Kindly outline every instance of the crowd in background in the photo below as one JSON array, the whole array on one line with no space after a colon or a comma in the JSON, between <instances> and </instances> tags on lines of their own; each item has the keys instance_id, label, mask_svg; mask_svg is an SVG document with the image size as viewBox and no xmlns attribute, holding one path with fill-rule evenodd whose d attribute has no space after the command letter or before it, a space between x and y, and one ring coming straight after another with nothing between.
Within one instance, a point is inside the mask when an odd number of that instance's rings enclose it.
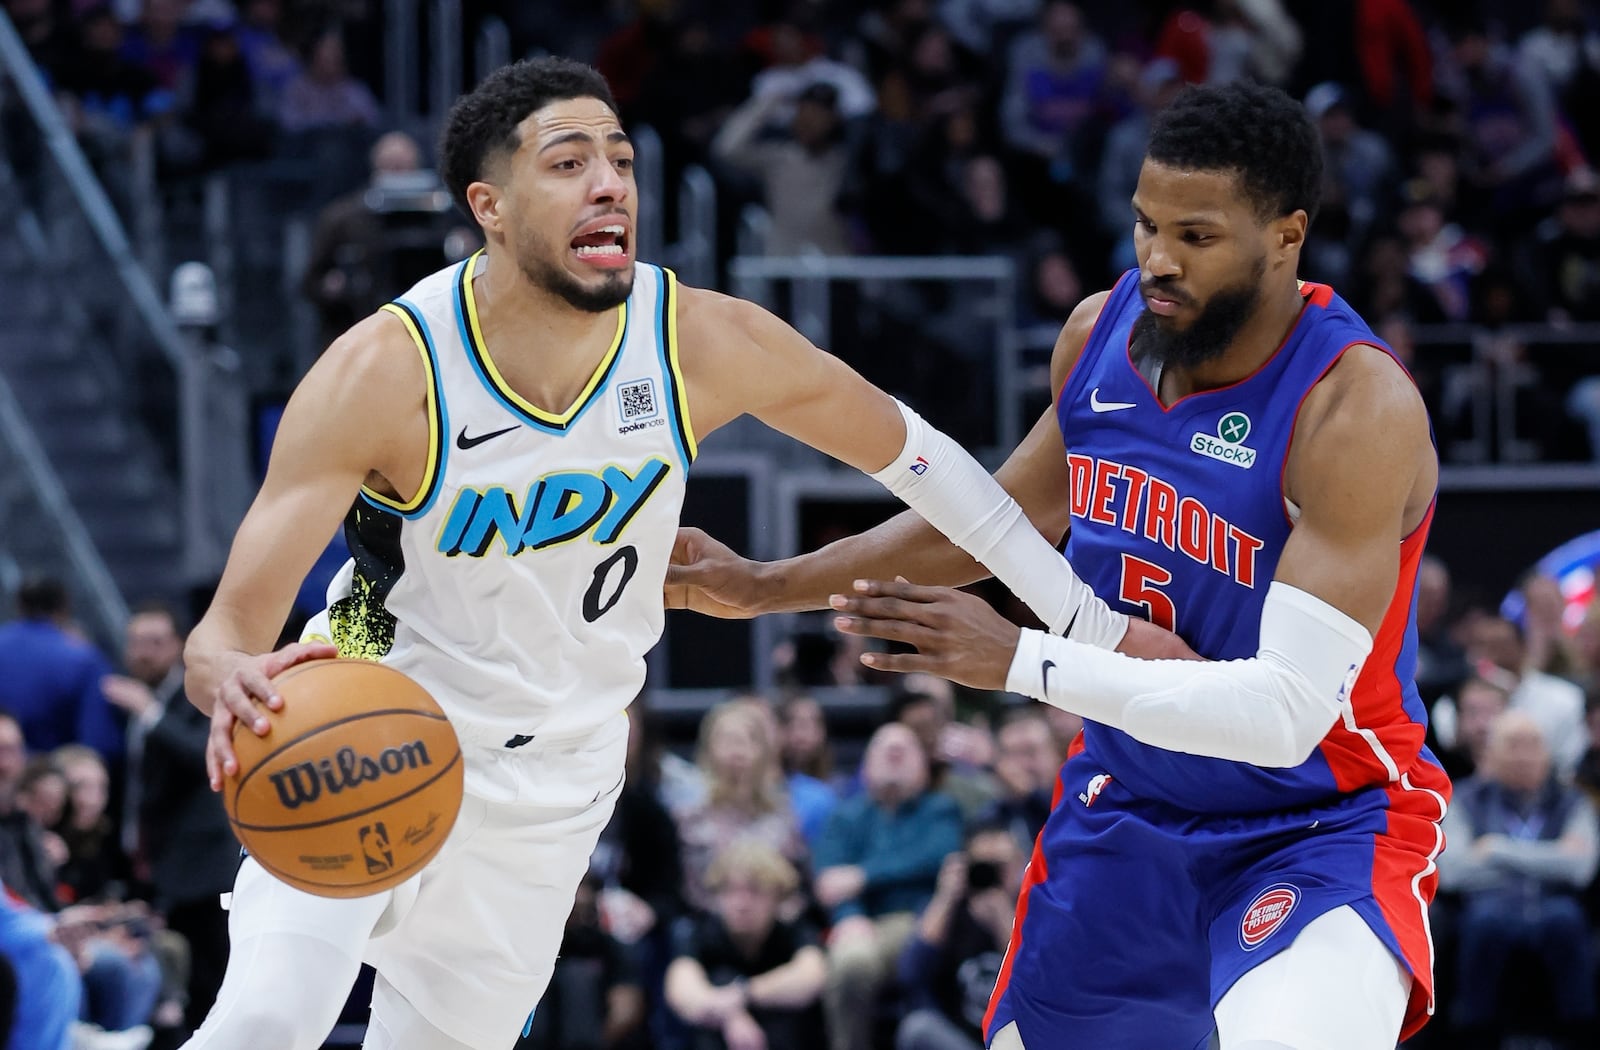
<instances>
[{"instance_id":1,"label":"crowd in background","mask_svg":"<svg viewBox=\"0 0 1600 1050\"><path fill-rule=\"evenodd\" d=\"M1026 274L1018 306L1025 321L1052 325L1131 264L1128 208L1151 115L1186 84L1254 76L1303 97L1328 151L1324 203L1306 250L1303 276L1332 283L1416 371L1443 439L1467 426L1474 374L1451 371L1417 330L1464 322L1492 331L1495 367L1529 370L1519 434L1548 459L1600 457L1600 386L1589 343L1567 357L1540 357L1515 334L1519 321L1573 328L1600 317L1600 23L1585 3L1245 0L1071 4L1057 0L815 0L792 3L644 0L637 3L467 5L468 19L493 11L510 23L518 54L549 49L593 60L608 77L627 121L659 130L669 188L691 163L714 172L730 217L746 201L768 209L771 253L1005 254ZM695 747L667 746L646 699L636 707L627 785L571 915L559 969L522 1042L525 1048L726 1050L973 1050L1026 862L1076 725L1061 711L919 679L899 681L870 738L835 737L809 686L862 686L865 673L838 638L839 658L796 671L779 695L733 697L706 713ZM0 1015L52 1009L85 1048L172 1043L207 1010L226 957L225 893L239 856L202 769L205 723L182 694L180 613L147 607L131 619L120 673L75 630L61 587L43 581L22 589L19 619L0 630ZM1600 606L1573 613L1544 577L1527 580L1521 618L1451 602L1449 572L1435 559L1422 571L1420 685L1434 715L1430 741L1458 782L1435 920L1441 1013L1416 1046L1494 1046L1506 1029L1591 1040L1595 1021L1600 704ZM429 166L427 136L391 124L378 103L380 4L275 0L3 0L112 193L130 136L149 135L168 185L214 170L293 159L313 172L295 206L321 213L302 288L333 333L389 295L407 271L387 256L366 189L405 190ZM911 324L896 345L904 355L972 355ZM873 333L840 332L842 354ZM451 219L452 257L468 246Z\"/></svg>"},{"instance_id":2,"label":"crowd in background","mask_svg":"<svg viewBox=\"0 0 1600 1050\"><path fill-rule=\"evenodd\" d=\"M1323 204L1303 258L1303 277L1333 284L1416 370L1446 449L1473 425L1472 404L1486 371L1449 367L1474 355L1515 376L1516 435L1523 457L1580 460L1600 454L1600 387L1590 376L1596 343L1571 326L1600 322L1600 26L1583 0L1351 0L1138 0L1122 3L1051 0L665 0L522 4L465 3L467 38L488 13L509 22L515 54L554 51L593 61L610 81L626 122L660 132L668 235L676 233L671 197L686 166L705 165L718 181L724 258L743 203L760 202L769 214L768 253L1005 255L1019 267L1021 322L1051 324L1132 264L1130 204L1150 118L1182 85L1251 77L1281 85L1306 102L1328 152ZM4 0L109 185L126 175L114 145L139 132L151 138L167 186L219 169L269 172L276 196L252 198L251 208L312 214L376 179L430 166L427 128L393 126L372 90L382 79L383 6L371 0ZM347 200L325 217L309 272L293 275L323 314L325 337L470 244L470 232L398 269L377 249L384 229ZM923 290L907 303L858 311L832 334L829 347L870 372L873 346L889 326L919 369L934 374L922 397L958 401L985 370L971 366L991 337L949 308L949 294ZM1548 323L1579 334L1565 349L1527 339L1519 323ZM385 130L413 135L410 150L367 151ZM1465 323L1492 334L1485 347L1446 327Z\"/></svg>"},{"instance_id":3,"label":"crowd in background","mask_svg":"<svg viewBox=\"0 0 1600 1050\"><path fill-rule=\"evenodd\" d=\"M850 658L857 642L838 637L838 653L791 665L773 695L733 694L704 714L693 747L669 746L647 693L633 709L626 785L574 907L554 979L521 1044L522 1050L812 1050L976 1050L1032 843L1050 812L1060 766L1081 722L1063 711L1003 694L976 694L922 674L891 681ZM142 608L129 623L121 674L77 631L59 585L44 580L24 586L19 618L0 628L0 954L33 983L14 1006L37 1010L45 986L86 1048L145 1047L154 1036L172 1043L208 1009L227 957L226 925L217 897L228 890L239 853L202 768L207 722L182 694L181 625L168 609ZM1412 1047L1496 1047L1509 1030L1594 1044L1600 939L1600 826L1600 606L1567 603L1551 578L1531 575L1519 591L1526 610L1519 620L1453 598L1448 568L1428 557L1418 583L1419 688L1433 715L1429 743L1456 781L1432 922L1438 953L1439 1017ZM812 693L887 688L889 698L866 739L830 731L828 712Z\"/></svg>"}]
</instances>

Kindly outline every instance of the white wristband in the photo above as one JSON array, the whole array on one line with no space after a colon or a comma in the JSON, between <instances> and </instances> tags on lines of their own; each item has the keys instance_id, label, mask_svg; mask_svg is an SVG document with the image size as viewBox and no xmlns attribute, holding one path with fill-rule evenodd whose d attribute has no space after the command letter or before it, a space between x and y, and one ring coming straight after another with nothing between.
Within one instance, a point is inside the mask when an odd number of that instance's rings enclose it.
<instances>
[{"instance_id":1,"label":"white wristband","mask_svg":"<svg viewBox=\"0 0 1600 1050\"><path fill-rule=\"evenodd\" d=\"M1033 527L1019 505L977 461L947 436L926 424L916 412L897 401L906 425L906 442L898 458L871 476L985 566L1054 631L1098 648L1114 649L1127 631L1128 617L1111 609L1076 575L1064 557Z\"/></svg>"}]
</instances>

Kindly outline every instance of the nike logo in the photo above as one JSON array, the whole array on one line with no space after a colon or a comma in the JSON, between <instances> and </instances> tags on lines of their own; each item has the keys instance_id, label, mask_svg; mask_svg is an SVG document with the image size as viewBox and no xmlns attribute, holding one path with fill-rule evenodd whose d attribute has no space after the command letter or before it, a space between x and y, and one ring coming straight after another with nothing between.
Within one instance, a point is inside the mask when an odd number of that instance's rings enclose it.
<instances>
[{"instance_id":1,"label":"nike logo","mask_svg":"<svg viewBox=\"0 0 1600 1050\"><path fill-rule=\"evenodd\" d=\"M1052 660L1044 660L1041 665L1042 692L1048 697L1048 684L1049 672L1057 666Z\"/></svg>"},{"instance_id":2,"label":"nike logo","mask_svg":"<svg viewBox=\"0 0 1600 1050\"><path fill-rule=\"evenodd\" d=\"M1098 396L1098 386L1091 392L1090 407L1094 412L1101 413L1117 411L1136 407L1135 403L1119 402L1102 402Z\"/></svg>"},{"instance_id":3,"label":"nike logo","mask_svg":"<svg viewBox=\"0 0 1600 1050\"><path fill-rule=\"evenodd\" d=\"M479 435L469 436L464 426L456 438L456 446L462 450L468 450L494 438L518 429L520 425L513 425L503 429Z\"/></svg>"}]
</instances>

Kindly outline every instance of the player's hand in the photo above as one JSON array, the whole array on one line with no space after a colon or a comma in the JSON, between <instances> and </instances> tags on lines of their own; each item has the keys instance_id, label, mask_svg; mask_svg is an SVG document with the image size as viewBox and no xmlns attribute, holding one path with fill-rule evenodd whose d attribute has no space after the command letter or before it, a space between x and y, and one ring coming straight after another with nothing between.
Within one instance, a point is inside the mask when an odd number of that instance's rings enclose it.
<instances>
[{"instance_id":1,"label":"player's hand","mask_svg":"<svg viewBox=\"0 0 1600 1050\"><path fill-rule=\"evenodd\" d=\"M271 684L271 679L291 667L310 660L338 657L338 647L325 643L295 643L271 653L254 656L240 656L234 665L224 676L215 696L206 754L207 773L212 791L220 791L223 776L235 776L238 771L237 759L232 748L232 732L236 722L241 722L259 736L265 736L270 728L265 712L281 710L283 701Z\"/></svg>"},{"instance_id":2,"label":"player's hand","mask_svg":"<svg viewBox=\"0 0 1600 1050\"><path fill-rule=\"evenodd\" d=\"M124 711L133 718L137 719L156 706L158 702L153 692L144 682L126 675L106 675L101 680L101 690L108 702Z\"/></svg>"},{"instance_id":3,"label":"player's hand","mask_svg":"<svg viewBox=\"0 0 1600 1050\"><path fill-rule=\"evenodd\" d=\"M700 529L686 527L678 529L664 588L665 608L685 609L720 618L751 618L763 612L763 563L744 558Z\"/></svg>"},{"instance_id":4,"label":"player's hand","mask_svg":"<svg viewBox=\"0 0 1600 1050\"><path fill-rule=\"evenodd\" d=\"M836 865L824 869L817 874L814 892L819 902L827 909L858 897L865 887L866 880L864 871L858 865Z\"/></svg>"},{"instance_id":5,"label":"player's hand","mask_svg":"<svg viewBox=\"0 0 1600 1050\"><path fill-rule=\"evenodd\" d=\"M968 858L965 852L958 850L947 855L941 866L937 879L935 895L947 901L957 900L965 893L967 886Z\"/></svg>"},{"instance_id":6,"label":"player's hand","mask_svg":"<svg viewBox=\"0 0 1600 1050\"><path fill-rule=\"evenodd\" d=\"M917 586L900 578L893 582L857 580L852 594L831 596L830 605L837 613L834 623L841 632L907 643L916 648L915 654L863 653L861 662L875 669L902 673L927 672L976 689L1003 690L1021 630L1007 620L980 598L952 588Z\"/></svg>"},{"instance_id":7,"label":"player's hand","mask_svg":"<svg viewBox=\"0 0 1600 1050\"><path fill-rule=\"evenodd\" d=\"M767 1041L763 1030L747 1011L740 1009L727 1018L722 1025L722 1034L728 1050L767 1050Z\"/></svg>"}]
</instances>

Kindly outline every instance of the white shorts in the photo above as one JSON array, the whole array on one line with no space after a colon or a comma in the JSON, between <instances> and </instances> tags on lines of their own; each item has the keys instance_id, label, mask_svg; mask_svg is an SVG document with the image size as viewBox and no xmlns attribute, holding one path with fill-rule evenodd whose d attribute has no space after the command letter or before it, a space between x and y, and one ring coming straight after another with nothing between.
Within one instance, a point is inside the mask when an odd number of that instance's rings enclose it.
<instances>
[{"instance_id":1,"label":"white shorts","mask_svg":"<svg viewBox=\"0 0 1600 1050\"><path fill-rule=\"evenodd\" d=\"M262 933L292 932L320 939L374 965L425 1019L451 1037L474 1047L511 1047L547 985L579 883L622 787L628 732L627 718L619 717L583 741L543 745L538 740L513 750L466 747L466 793L458 820L440 853L416 876L392 890L370 897L345 900L318 897L281 883L249 859L241 866L231 904L230 933L237 942Z\"/></svg>"}]
</instances>

